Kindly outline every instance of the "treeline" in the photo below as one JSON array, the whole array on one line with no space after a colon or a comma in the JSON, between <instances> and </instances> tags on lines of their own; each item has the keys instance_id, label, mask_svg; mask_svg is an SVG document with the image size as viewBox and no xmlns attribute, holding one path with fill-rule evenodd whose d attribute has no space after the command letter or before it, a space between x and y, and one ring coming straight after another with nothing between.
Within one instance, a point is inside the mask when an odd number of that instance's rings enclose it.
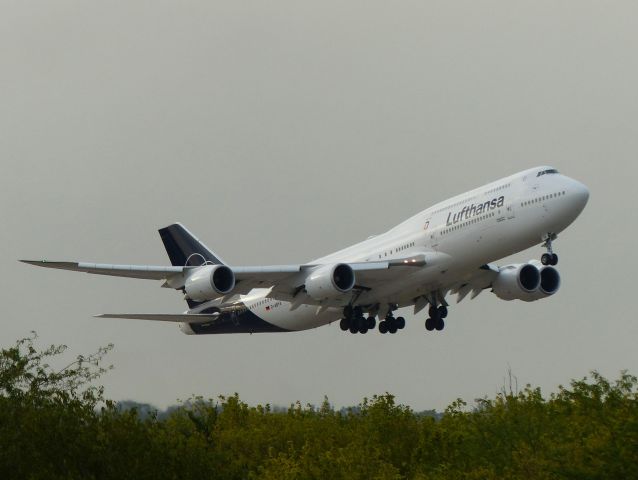
<instances>
[{"instance_id":1,"label":"treeline","mask_svg":"<svg viewBox=\"0 0 638 480\"><path fill-rule=\"evenodd\" d=\"M151 404L138 402L133 400L125 400L123 401L118 401L116 405L119 411L124 411L135 410L137 415L143 420L152 417L159 420L165 420L178 410L193 407L190 400L177 404L171 405L165 409L159 409ZM334 412L344 415L351 414L355 414L359 412L361 405L356 406L342 407ZM414 414L418 416L429 416L440 420L444 415L434 410L416 411ZM288 413L290 407L286 407L278 405L267 405L270 412L283 414ZM307 404L304 408L312 410L316 410L316 405ZM197 398L198 403L202 398ZM328 402L327 397L323 401Z\"/></svg>"},{"instance_id":2,"label":"treeline","mask_svg":"<svg viewBox=\"0 0 638 480\"><path fill-rule=\"evenodd\" d=\"M1 351L0 362L0 479L105 479L109 478L164 479L492 479L638 479L638 383L636 377L624 373L612 383L595 372L544 398L538 388L527 387L519 392L509 390L495 396L477 401L470 409L461 399L451 404L440 418L413 412L409 407L397 404L390 393L363 400L356 408L336 412L326 400L319 408L294 404L283 413L266 406L249 407L236 395L210 400L193 398L160 418L152 412L140 413L105 399L103 390L94 383L105 370L100 363L110 347L77 359L63 369L55 370L47 363L65 350L56 346L40 351L35 348L31 337Z\"/></svg>"}]
</instances>

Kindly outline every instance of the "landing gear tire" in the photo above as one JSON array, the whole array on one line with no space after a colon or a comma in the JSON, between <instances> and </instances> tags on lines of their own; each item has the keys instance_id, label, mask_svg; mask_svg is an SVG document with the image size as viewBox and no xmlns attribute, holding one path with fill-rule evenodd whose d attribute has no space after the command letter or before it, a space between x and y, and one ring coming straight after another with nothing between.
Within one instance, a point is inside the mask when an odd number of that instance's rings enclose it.
<instances>
[{"instance_id":1,"label":"landing gear tire","mask_svg":"<svg viewBox=\"0 0 638 480\"><path fill-rule=\"evenodd\" d=\"M435 327L435 325L432 319L433 318L428 318L425 322L425 327L427 331L433 331Z\"/></svg>"},{"instance_id":2,"label":"landing gear tire","mask_svg":"<svg viewBox=\"0 0 638 480\"><path fill-rule=\"evenodd\" d=\"M352 324L349 329L349 330L351 334L355 334L358 333L358 329L356 325Z\"/></svg>"},{"instance_id":3,"label":"landing gear tire","mask_svg":"<svg viewBox=\"0 0 638 480\"><path fill-rule=\"evenodd\" d=\"M558 255L555 254L552 247L552 242L557 238L556 234L548 233L545 237L545 241L542 246L547 249L547 253L543 254L541 258L541 263L546 266L550 265L554 266L558 264Z\"/></svg>"},{"instance_id":4,"label":"landing gear tire","mask_svg":"<svg viewBox=\"0 0 638 480\"><path fill-rule=\"evenodd\" d=\"M356 324L357 322L358 329L360 332L364 329L368 330L368 323L366 318L362 316L360 316L357 320Z\"/></svg>"},{"instance_id":5,"label":"landing gear tire","mask_svg":"<svg viewBox=\"0 0 638 480\"><path fill-rule=\"evenodd\" d=\"M340 328L342 331L346 331L349 330L350 326L350 323L348 319L344 318L340 320Z\"/></svg>"},{"instance_id":6,"label":"landing gear tire","mask_svg":"<svg viewBox=\"0 0 638 480\"><path fill-rule=\"evenodd\" d=\"M370 331L371 330L375 329L376 325L376 322L375 317L371 316L370 315L367 319L367 327Z\"/></svg>"},{"instance_id":7,"label":"landing gear tire","mask_svg":"<svg viewBox=\"0 0 638 480\"><path fill-rule=\"evenodd\" d=\"M388 328L388 332L391 334L395 334L397 331L397 327L396 320L394 319L389 319L388 321L389 323Z\"/></svg>"},{"instance_id":8,"label":"landing gear tire","mask_svg":"<svg viewBox=\"0 0 638 480\"><path fill-rule=\"evenodd\" d=\"M379 324L379 332L382 334L386 334L388 331L387 325L386 321L381 321Z\"/></svg>"},{"instance_id":9,"label":"landing gear tire","mask_svg":"<svg viewBox=\"0 0 638 480\"><path fill-rule=\"evenodd\" d=\"M447 307L443 306L440 306L438 309L439 316L441 319L445 319L448 315L448 311Z\"/></svg>"},{"instance_id":10,"label":"landing gear tire","mask_svg":"<svg viewBox=\"0 0 638 480\"><path fill-rule=\"evenodd\" d=\"M405 318L403 317L397 317L396 320L397 329L401 330L401 329L405 328Z\"/></svg>"},{"instance_id":11,"label":"landing gear tire","mask_svg":"<svg viewBox=\"0 0 638 480\"><path fill-rule=\"evenodd\" d=\"M445 325L444 322L443 318L439 318L437 324L436 322L435 328L437 331L441 331L443 330Z\"/></svg>"}]
</instances>

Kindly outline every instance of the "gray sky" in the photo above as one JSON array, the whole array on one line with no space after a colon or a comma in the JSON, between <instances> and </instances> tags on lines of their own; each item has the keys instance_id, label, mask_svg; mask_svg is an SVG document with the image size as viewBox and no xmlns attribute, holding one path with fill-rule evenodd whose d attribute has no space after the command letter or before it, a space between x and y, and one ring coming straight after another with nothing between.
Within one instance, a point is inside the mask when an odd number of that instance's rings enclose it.
<instances>
[{"instance_id":1,"label":"gray sky","mask_svg":"<svg viewBox=\"0 0 638 480\"><path fill-rule=\"evenodd\" d=\"M638 373L635 289L637 216L634 212L638 145L638 7L635 1L405 1L401 2L113 1L1 1L0 6L0 264L2 269L0 338L4 347L35 329L44 343L68 343L72 353L87 353L112 341L117 346L108 359L117 367L103 379L110 398L148 401L163 406L195 393L207 396L237 392L250 403L320 402L325 393L337 405L356 403L364 396L389 391L415 408L443 408L458 396L468 400L498 391L509 364L521 382L552 389L595 368L613 378L622 368ZM303 333L185 337L173 324L91 318L93 314L109 312L181 312L185 307L178 293L160 288L158 283L43 270L17 263L18 258L161 264L169 263L156 230L176 220L184 223L224 258L237 265L303 262L378 233L439 200L540 163L553 165L589 186L592 194L584 214L556 243L564 285L558 296L532 304L500 301L489 292L452 308L444 333L428 335L423 326L425 315L407 316L407 329L394 336L344 334L334 325ZM541 248L516 255L517 262L540 257Z\"/></svg>"}]
</instances>

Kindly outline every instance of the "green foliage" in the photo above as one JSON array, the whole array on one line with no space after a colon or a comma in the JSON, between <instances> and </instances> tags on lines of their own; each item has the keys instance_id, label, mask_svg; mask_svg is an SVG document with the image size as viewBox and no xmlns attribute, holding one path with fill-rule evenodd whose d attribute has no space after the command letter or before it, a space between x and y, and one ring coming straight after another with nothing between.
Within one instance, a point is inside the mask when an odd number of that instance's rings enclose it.
<instances>
[{"instance_id":1,"label":"green foliage","mask_svg":"<svg viewBox=\"0 0 638 480\"><path fill-rule=\"evenodd\" d=\"M38 352L31 336L0 352L0 479L75 479L144 478L163 479L429 479L598 479L638 478L638 380L624 371L613 383L596 372L545 398L539 388L505 389L493 398L478 399L471 408L461 399L451 404L442 415L416 413L387 393L363 400L357 407L336 411L327 399L318 407L296 403L283 411L275 411L268 405L248 406L237 394L210 399L194 397L160 417L146 406L140 410L121 408L105 399L95 380L107 370L99 365L111 346L86 357L80 356L64 368L53 369L48 362L64 353L65 347L52 346Z\"/></svg>"}]
</instances>

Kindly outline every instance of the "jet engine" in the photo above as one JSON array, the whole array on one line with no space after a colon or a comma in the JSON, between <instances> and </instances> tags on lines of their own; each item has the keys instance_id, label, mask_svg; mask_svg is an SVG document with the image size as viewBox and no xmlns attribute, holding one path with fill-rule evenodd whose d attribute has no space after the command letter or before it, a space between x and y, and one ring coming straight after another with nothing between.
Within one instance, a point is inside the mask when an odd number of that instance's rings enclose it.
<instances>
[{"instance_id":1,"label":"jet engine","mask_svg":"<svg viewBox=\"0 0 638 480\"><path fill-rule=\"evenodd\" d=\"M560 276L557 270L550 266L544 266L539 262L533 261L525 264L518 264L502 267L498 275L492 285L493 291L498 297L504 300L519 300L530 302L545 298L554 294L560 289Z\"/></svg>"},{"instance_id":2,"label":"jet engine","mask_svg":"<svg viewBox=\"0 0 638 480\"><path fill-rule=\"evenodd\" d=\"M543 266L540 263L536 266L540 269L541 280L539 288L534 296L533 300L542 299L555 294L559 290L561 283L561 278L559 272L554 267L548 266Z\"/></svg>"},{"instance_id":3,"label":"jet engine","mask_svg":"<svg viewBox=\"0 0 638 480\"><path fill-rule=\"evenodd\" d=\"M355 286L355 276L354 272L350 266L346 264L336 264L334 265L326 265L318 268L310 273L305 282L305 288L307 293L314 299L319 301L335 297L348 292Z\"/></svg>"},{"instance_id":4,"label":"jet engine","mask_svg":"<svg viewBox=\"0 0 638 480\"><path fill-rule=\"evenodd\" d=\"M197 301L202 301L214 299L231 292L235 286L235 276L232 270L228 267L224 265L206 265L198 268L187 278L184 286L187 296L191 299Z\"/></svg>"}]
</instances>

